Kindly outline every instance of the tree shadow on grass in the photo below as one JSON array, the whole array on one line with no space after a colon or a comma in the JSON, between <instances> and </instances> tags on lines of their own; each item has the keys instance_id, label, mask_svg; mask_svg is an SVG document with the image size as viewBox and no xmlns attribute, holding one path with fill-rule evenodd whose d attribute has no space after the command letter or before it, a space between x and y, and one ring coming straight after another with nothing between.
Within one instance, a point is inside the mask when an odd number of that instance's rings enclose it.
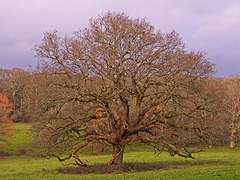
<instances>
[{"instance_id":1,"label":"tree shadow on grass","mask_svg":"<svg viewBox=\"0 0 240 180\"><path fill-rule=\"evenodd\" d=\"M174 169L180 169L189 167L193 166L210 165L221 165L227 163L226 161L214 160L202 160L198 161L186 161L166 162L159 162L149 163L147 162L143 163L137 162L126 162L122 164L118 165L97 164L96 165L88 166L68 167L60 168L56 169L58 173L71 174L102 174L123 173L132 173L136 172L153 171L161 170ZM52 171L46 170L43 171L50 172Z\"/></svg>"}]
</instances>

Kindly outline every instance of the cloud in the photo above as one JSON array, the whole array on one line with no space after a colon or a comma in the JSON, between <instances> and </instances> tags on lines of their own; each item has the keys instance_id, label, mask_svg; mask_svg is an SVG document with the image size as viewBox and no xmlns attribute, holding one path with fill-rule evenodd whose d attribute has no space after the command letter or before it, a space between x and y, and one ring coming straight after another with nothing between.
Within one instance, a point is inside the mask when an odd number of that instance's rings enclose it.
<instances>
[{"instance_id":1,"label":"cloud","mask_svg":"<svg viewBox=\"0 0 240 180\"><path fill-rule=\"evenodd\" d=\"M138 17L147 18L156 28L164 32L168 32L173 29L179 32L184 41L189 45L189 49L194 49L208 52L208 56L212 62L216 63L219 70L217 75L221 76L233 73L238 73L240 69L240 52L237 47L240 47L240 20L240 0L156 0L77 0L0 0L0 20L1 24L0 33L0 67L9 68L15 67L26 68L30 64L34 64L37 60L33 58L34 54L31 50L35 43L40 41L43 36L43 32L56 29L62 37L66 34L71 36L72 33L80 28L87 27L89 18L94 17L106 10L119 11L124 11L132 18Z\"/></svg>"},{"instance_id":2,"label":"cloud","mask_svg":"<svg viewBox=\"0 0 240 180\"><path fill-rule=\"evenodd\" d=\"M206 17L203 19L207 20L203 23L202 21L199 25L199 29L193 34L193 38L202 39L213 39L221 37L229 33L234 32L239 33L235 30L240 30L240 20L239 22L240 16L240 4L234 4L219 12L215 14L210 14Z\"/></svg>"}]
</instances>

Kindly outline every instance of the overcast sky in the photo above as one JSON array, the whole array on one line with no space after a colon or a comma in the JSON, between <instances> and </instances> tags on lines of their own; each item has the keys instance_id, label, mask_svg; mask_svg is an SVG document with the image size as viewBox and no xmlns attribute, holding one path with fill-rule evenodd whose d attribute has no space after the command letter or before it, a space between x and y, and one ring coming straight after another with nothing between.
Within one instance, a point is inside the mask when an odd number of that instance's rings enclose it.
<instances>
[{"instance_id":1,"label":"overcast sky","mask_svg":"<svg viewBox=\"0 0 240 180\"><path fill-rule=\"evenodd\" d=\"M163 32L169 32L172 30L176 30L187 44L189 50L198 50L206 52L210 61L216 64L217 71L216 76L226 76L232 74L240 74L240 0L0 0L0 68L5 68L9 69L15 67L26 69L31 65L35 65L37 61L32 50L33 46L43 38L43 32L56 29L60 35L67 35L71 36L73 32L87 26L89 18L95 17L105 11L109 10L118 12L123 11L132 18L139 17L141 18L146 17L155 27Z\"/></svg>"}]
</instances>

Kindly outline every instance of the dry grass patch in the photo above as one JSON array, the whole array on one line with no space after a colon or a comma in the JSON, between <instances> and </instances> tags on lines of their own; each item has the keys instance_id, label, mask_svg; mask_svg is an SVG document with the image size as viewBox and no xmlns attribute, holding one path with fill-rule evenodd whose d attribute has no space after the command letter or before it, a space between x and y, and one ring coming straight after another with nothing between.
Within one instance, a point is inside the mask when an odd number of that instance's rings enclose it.
<instances>
[{"instance_id":1,"label":"dry grass patch","mask_svg":"<svg viewBox=\"0 0 240 180\"><path fill-rule=\"evenodd\" d=\"M226 163L228 162L217 160L200 160L202 161L198 161L192 162L194 161L188 161L166 162L152 162L154 163L147 162L143 163L137 162L126 162L122 164L116 165L98 164L89 166L71 167L62 167L57 169L57 172L65 174L102 174L123 173L132 173L137 172L154 171L170 169L180 169L189 167L193 166L210 165L221 165ZM54 171L43 170L49 172Z\"/></svg>"}]
</instances>

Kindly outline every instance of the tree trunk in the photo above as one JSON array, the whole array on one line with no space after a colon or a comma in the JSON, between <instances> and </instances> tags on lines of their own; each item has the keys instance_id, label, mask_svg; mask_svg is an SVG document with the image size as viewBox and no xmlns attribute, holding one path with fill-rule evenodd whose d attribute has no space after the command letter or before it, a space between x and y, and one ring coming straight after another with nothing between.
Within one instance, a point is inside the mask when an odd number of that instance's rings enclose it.
<instances>
[{"instance_id":1,"label":"tree trunk","mask_svg":"<svg viewBox=\"0 0 240 180\"><path fill-rule=\"evenodd\" d=\"M235 146L235 133L233 132L231 133L230 142L230 148L234 148Z\"/></svg>"},{"instance_id":2,"label":"tree trunk","mask_svg":"<svg viewBox=\"0 0 240 180\"><path fill-rule=\"evenodd\" d=\"M123 161L123 155L125 146L115 145L113 145L113 149L112 160L111 159L110 164L121 164Z\"/></svg>"},{"instance_id":3,"label":"tree trunk","mask_svg":"<svg viewBox=\"0 0 240 180\"><path fill-rule=\"evenodd\" d=\"M230 143L230 148L234 148L235 146L235 136L236 132L235 123L233 119L231 125L231 130Z\"/></svg>"}]
</instances>

